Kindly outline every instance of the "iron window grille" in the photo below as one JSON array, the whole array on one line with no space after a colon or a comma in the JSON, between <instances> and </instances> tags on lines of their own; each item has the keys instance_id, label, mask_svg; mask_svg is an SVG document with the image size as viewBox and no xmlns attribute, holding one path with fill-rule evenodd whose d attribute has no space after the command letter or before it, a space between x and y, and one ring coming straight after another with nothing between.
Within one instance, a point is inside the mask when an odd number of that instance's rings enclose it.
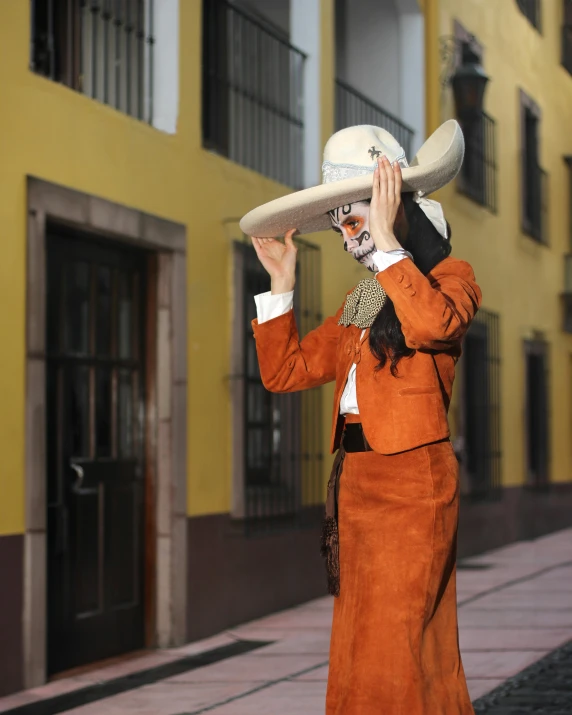
<instances>
[{"instance_id":1,"label":"iron window grille","mask_svg":"<svg viewBox=\"0 0 572 715\"><path fill-rule=\"evenodd\" d=\"M404 149L407 157L411 159L411 148L414 131L399 119L341 80L337 79L335 91L335 116L336 130L360 124L368 124L384 128L393 135Z\"/></svg>"},{"instance_id":2,"label":"iron window grille","mask_svg":"<svg viewBox=\"0 0 572 715\"><path fill-rule=\"evenodd\" d=\"M549 345L541 336L532 340L525 341L524 348L525 356L526 424L526 476L527 484L532 487L542 487L547 485L549 481L549 470L550 450L549 437L550 433L549 426L550 413L549 396L550 375L549 370Z\"/></svg>"},{"instance_id":3,"label":"iron window grille","mask_svg":"<svg viewBox=\"0 0 572 715\"><path fill-rule=\"evenodd\" d=\"M304 525L311 508L322 504L324 499L322 479L323 463L322 401L320 389L287 394L271 394L262 384L251 323L256 316L254 296L270 289L268 275L259 262L253 248L246 244L239 244L238 248L242 252L244 333L243 372L241 376L244 411L243 473L244 477L244 521L247 532L256 532L279 528L289 528ZM321 306L321 261L319 247L297 238L298 262L294 309L300 334L304 335L322 322Z\"/></svg>"},{"instance_id":4,"label":"iron window grille","mask_svg":"<svg viewBox=\"0 0 572 715\"><path fill-rule=\"evenodd\" d=\"M500 316L493 312L482 309L476 315L464 340L462 364L463 416L464 445L461 458L463 469L467 482L467 491L470 496L482 497L496 494L501 487L501 426L500 405L501 401L500 372L501 361L500 354Z\"/></svg>"},{"instance_id":5,"label":"iron window grille","mask_svg":"<svg viewBox=\"0 0 572 715\"><path fill-rule=\"evenodd\" d=\"M548 194L549 182L548 175L541 167L539 162L540 144L540 109L536 103L521 91L521 135L522 169L522 226L523 232L538 242L547 244L549 239L548 214Z\"/></svg>"},{"instance_id":6,"label":"iron window grille","mask_svg":"<svg viewBox=\"0 0 572 715\"><path fill-rule=\"evenodd\" d=\"M563 10L564 20L562 28L562 64L567 71L572 75L572 0L564 0L564 6Z\"/></svg>"},{"instance_id":7,"label":"iron window grille","mask_svg":"<svg viewBox=\"0 0 572 715\"><path fill-rule=\"evenodd\" d=\"M299 188L303 183L303 150L304 134L303 111L303 80L306 55L279 34L243 9L223 0L204 0L203 5L203 100L202 129L204 146L238 163L286 185Z\"/></svg>"},{"instance_id":8,"label":"iron window grille","mask_svg":"<svg viewBox=\"0 0 572 715\"><path fill-rule=\"evenodd\" d=\"M532 26L540 32L542 31L541 14L541 0L516 0L518 6L523 15L528 19Z\"/></svg>"},{"instance_id":9,"label":"iron window grille","mask_svg":"<svg viewBox=\"0 0 572 715\"><path fill-rule=\"evenodd\" d=\"M458 190L477 203L493 212L497 211L497 190L496 175L497 171L496 158L496 122L487 114L483 111L480 117L469 126L463 122L463 129L465 137L465 155L458 181Z\"/></svg>"},{"instance_id":10,"label":"iron window grille","mask_svg":"<svg viewBox=\"0 0 572 715\"><path fill-rule=\"evenodd\" d=\"M564 256L564 291L562 295L563 311L563 330L568 333L572 334L572 253L569 253Z\"/></svg>"},{"instance_id":11,"label":"iron window grille","mask_svg":"<svg viewBox=\"0 0 572 715\"><path fill-rule=\"evenodd\" d=\"M153 0L102 0L98 2L83 0L31 0L31 69L38 74L60 83L138 119L151 122L153 86L152 75L154 47L153 26Z\"/></svg>"}]
</instances>

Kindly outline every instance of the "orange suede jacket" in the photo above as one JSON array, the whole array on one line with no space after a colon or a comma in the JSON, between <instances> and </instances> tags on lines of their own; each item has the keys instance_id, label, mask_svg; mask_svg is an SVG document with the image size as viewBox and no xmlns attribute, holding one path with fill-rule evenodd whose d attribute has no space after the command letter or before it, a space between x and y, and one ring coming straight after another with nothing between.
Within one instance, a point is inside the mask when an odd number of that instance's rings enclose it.
<instances>
[{"instance_id":1,"label":"orange suede jacket","mask_svg":"<svg viewBox=\"0 0 572 715\"><path fill-rule=\"evenodd\" d=\"M409 258L405 258L377 274L377 278L394 304L407 345L416 350L412 356L399 361L397 377L391 375L388 361L382 370L376 370L377 360L369 349L369 329L360 340L362 330L354 326L345 327L337 324L343 308L300 341L293 311L259 325L255 319L253 326L262 380L268 391L280 393L297 391L336 381L332 429L330 446L333 453L339 446L343 421L339 414L340 401L352 363L356 363L356 390L363 430L371 448L382 454L397 453L449 437L447 415L457 361L461 353L461 341L481 303L481 293L469 263L449 257L443 260L425 277Z\"/></svg>"}]
</instances>

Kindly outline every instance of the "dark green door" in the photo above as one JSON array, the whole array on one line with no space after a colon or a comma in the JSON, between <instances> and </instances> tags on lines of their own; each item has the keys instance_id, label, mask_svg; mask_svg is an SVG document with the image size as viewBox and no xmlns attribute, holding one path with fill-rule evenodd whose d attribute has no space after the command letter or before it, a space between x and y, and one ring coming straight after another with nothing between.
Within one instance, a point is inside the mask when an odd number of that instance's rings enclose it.
<instances>
[{"instance_id":1,"label":"dark green door","mask_svg":"<svg viewBox=\"0 0 572 715\"><path fill-rule=\"evenodd\" d=\"M50 674L140 648L144 645L144 394L143 296L145 280L145 253L129 249L111 248L55 228L49 231L47 246L47 357L48 622L48 670Z\"/></svg>"}]
</instances>

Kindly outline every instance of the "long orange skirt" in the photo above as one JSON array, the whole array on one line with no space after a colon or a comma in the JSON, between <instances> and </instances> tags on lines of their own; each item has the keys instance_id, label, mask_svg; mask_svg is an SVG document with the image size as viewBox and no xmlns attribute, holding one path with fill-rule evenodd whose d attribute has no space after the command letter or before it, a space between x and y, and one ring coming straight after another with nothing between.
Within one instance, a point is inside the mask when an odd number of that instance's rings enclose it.
<instances>
[{"instance_id":1,"label":"long orange skirt","mask_svg":"<svg viewBox=\"0 0 572 715\"><path fill-rule=\"evenodd\" d=\"M395 455L382 455L374 452L350 453L346 455L340 480L338 507L340 550L340 597L335 598L326 707L326 715L474 715L468 692L459 650L456 599L456 548L459 494L457 461L450 442L444 441Z\"/></svg>"}]
</instances>

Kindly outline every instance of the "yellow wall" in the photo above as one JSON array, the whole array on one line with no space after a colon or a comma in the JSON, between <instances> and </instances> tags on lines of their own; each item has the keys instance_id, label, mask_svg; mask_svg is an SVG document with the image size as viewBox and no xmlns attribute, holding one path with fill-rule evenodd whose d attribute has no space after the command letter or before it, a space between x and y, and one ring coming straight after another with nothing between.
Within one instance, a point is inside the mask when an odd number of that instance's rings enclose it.
<instances>
[{"instance_id":1,"label":"yellow wall","mask_svg":"<svg viewBox=\"0 0 572 715\"><path fill-rule=\"evenodd\" d=\"M236 220L254 206L283 194L285 187L202 149L200 118L201 94L201 1L189 0L180 3L180 105L177 135L169 136L29 71L29 2L18 0L0 1L0 45L10 62L0 62L0 214L3 237L2 260L0 264L0 333L2 340L0 431L0 535L24 531L24 460L26 220L26 175L32 175L188 225L189 418L188 423L189 478L188 513L193 515L229 511L231 500L230 366L232 241L241 237ZM333 0L324 0L322 58L324 70L322 131L325 137L331 133L333 122ZM324 313L335 312L344 290L352 284L354 265L338 260L339 253L326 250L324 254ZM325 248L332 235L311 237ZM229 316L213 326L211 316ZM329 429L330 407L328 403L325 426Z\"/></svg>"},{"instance_id":2,"label":"yellow wall","mask_svg":"<svg viewBox=\"0 0 572 715\"><path fill-rule=\"evenodd\" d=\"M550 345L552 481L572 479L572 463L568 444L571 432L569 359L572 352L572 337L561 332L560 294L563 289L563 255L568 249L568 175L562 156L572 152L572 78L560 65L560 40L562 3L551 0L543 3L543 31L540 35L520 12L514 0L439 0L439 36L452 35L455 18L484 45L484 69L491 78L485 97L485 109L496 121L497 196L498 214L494 215L458 193L452 185L439 193L452 227L454 254L467 259L473 265L484 295L483 307L501 314L501 352L503 484L511 485L523 483L525 463L523 340L537 330L544 333ZM519 87L541 106L540 143L540 162L549 173L549 247L542 246L522 234L520 227L520 140ZM441 121L454 115L450 89L440 90ZM453 421L456 415L455 405L452 410Z\"/></svg>"}]
</instances>

